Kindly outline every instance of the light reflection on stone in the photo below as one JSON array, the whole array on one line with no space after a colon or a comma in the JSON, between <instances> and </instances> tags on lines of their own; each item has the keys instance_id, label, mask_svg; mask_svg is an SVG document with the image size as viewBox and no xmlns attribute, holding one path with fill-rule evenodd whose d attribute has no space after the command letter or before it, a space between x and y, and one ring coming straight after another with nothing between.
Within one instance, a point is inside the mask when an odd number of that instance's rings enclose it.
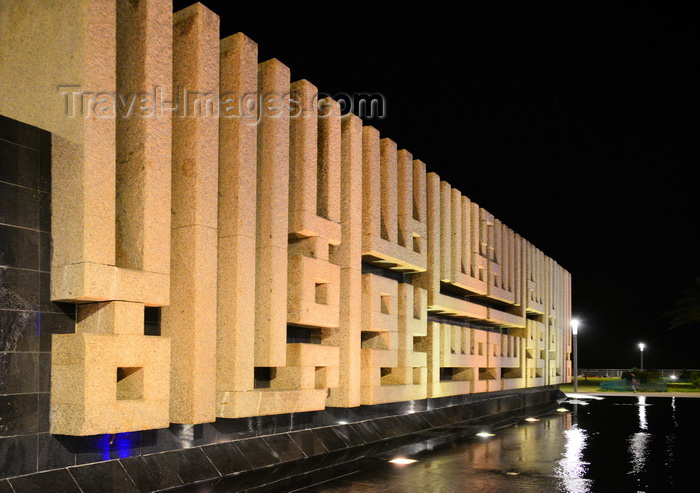
<instances>
[{"instance_id":1,"label":"light reflection on stone","mask_svg":"<svg viewBox=\"0 0 700 493\"><path fill-rule=\"evenodd\" d=\"M561 479L561 487L568 493L588 493L592 491L592 481L584 478L589 463L583 460L583 452L586 446L587 438L587 434L585 430L580 428L574 424L572 428L564 431L565 441L565 449L558 463L556 470L556 475Z\"/></svg>"}]
</instances>

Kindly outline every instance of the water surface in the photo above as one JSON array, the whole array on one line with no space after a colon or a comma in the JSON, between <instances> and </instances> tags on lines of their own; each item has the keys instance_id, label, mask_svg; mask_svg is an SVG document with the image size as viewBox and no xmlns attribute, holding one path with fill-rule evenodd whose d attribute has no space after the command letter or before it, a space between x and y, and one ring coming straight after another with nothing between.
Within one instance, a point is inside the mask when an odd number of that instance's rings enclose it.
<instances>
[{"instance_id":1,"label":"water surface","mask_svg":"<svg viewBox=\"0 0 700 493\"><path fill-rule=\"evenodd\" d=\"M540 421L527 423L521 419L516 424L504 428L484 430L495 434L490 437L476 437L477 428L467 427L455 431L448 441L433 439L380 458L367 459L360 471L332 481L300 490L306 492L381 492L385 493L420 492L523 492L610 493L639 492L700 492L700 399L636 396L606 398L587 405L568 403L562 405L568 412L553 412L539 417ZM386 462L393 454L418 459L414 464L399 466Z\"/></svg>"}]
</instances>

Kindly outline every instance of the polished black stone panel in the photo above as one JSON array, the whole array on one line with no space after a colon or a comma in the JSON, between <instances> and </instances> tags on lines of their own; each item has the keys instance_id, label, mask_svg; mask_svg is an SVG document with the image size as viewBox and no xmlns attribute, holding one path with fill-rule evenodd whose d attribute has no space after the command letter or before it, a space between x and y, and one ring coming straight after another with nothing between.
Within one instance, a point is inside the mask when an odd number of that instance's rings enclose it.
<instances>
[{"instance_id":1,"label":"polished black stone panel","mask_svg":"<svg viewBox=\"0 0 700 493\"><path fill-rule=\"evenodd\" d=\"M51 353L37 353L39 360L39 371L38 392L45 393L50 392L51 364Z\"/></svg>"},{"instance_id":2,"label":"polished black stone panel","mask_svg":"<svg viewBox=\"0 0 700 493\"><path fill-rule=\"evenodd\" d=\"M38 407L37 418L38 416L37 432L40 433L49 432L50 426L50 393L37 393L38 401Z\"/></svg>"},{"instance_id":3,"label":"polished black stone panel","mask_svg":"<svg viewBox=\"0 0 700 493\"><path fill-rule=\"evenodd\" d=\"M39 191L10 184L0 181L0 223L35 230L39 229Z\"/></svg>"},{"instance_id":4,"label":"polished black stone panel","mask_svg":"<svg viewBox=\"0 0 700 493\"><path fill-rule=\"evenodd\" d=\"M39 346L38 331L38 315L36 312L12 310L0 310L0 352L32 351L38 351Z\"/></svg>"},{"instance_id":5,"label":"polished black stone panel","mask_svg":"<svg viewBox=\"0 0 700 493\"><path fill-rule=\"evenodd\" d=\"M38 128L1 115L0 116L0 139L34 149L39 151L41 143L42 133L46 133Z\"/></svg>"},{"instance_id":6,"label":"polished black stone panel","mask_svg":"<svg viewBox=\"0 0 700 493\"><path fill-rule=\"evenodd\" d=\"M0 181L6 182L33 189L38 189L40 161L40 154L38 150L27 147L4 140L0 140Z\"/></svg>"},{"instance_id":7,"label":"polished black stone panel","mask_svg":"<svg viewBox=\"0 0 700 493\"><path fill-rule=\"evenodd\" d=\"M50 273L46 272L39 272L40 280L40 298L39 311L44 312L59 313L63 313L63 308L57 303L51 301L50 288L51 284Z\"/></svg>"},{"instance_id":8,"label":"polished black stone panel","mask_svg":"<svg viewBox=\"0 0 700 493\"><path fill-rule=\"evenodd\" d=\"M437 427L444 426L449 424L449 420L441 409L434 409L424 413L423 417L430 423L431 427Z\"/></svg>"},{"instance_id":9,"label":"polished black stone panel","mask_svg":"<svg viewBox=\"0 0 700 493\"><path fill-rule=\"evenodd\" d=\"M51 192L51 151L52 153L51 133L41 130L40 131L40 140L39 173L38 189L43 192Z\"/></svg>"},{"instance_id":10,"label":"polished black stone panel","mask_svg":"<svg viewBox=\"0 0 700 493\"><path fill-rule=\"evenodd\" d=\"M73 466L76 465L76 456L55 436L48 433L40 433L37 435L38 447L38 470L46 470Z\"/></svg>"},{"instance_id":11,"label":"polished black stone panel","mask_svg":"<svg viewBox=\"0 0 700 493\"><path fill-rule=\"evenodd\" d=\"M363 445L366 443L359 434L354 431L350 425L339 425L332 428L338 436L345 442L348 447L353 447Z\"/></svg>"},{"instance_id":12,"label":"polished black stone panel","mask_svg":"<svg viewBox=\"0 0 700 493\"><path fill-rule=\"evenodd\" d=\"M414 433L420 431L421 429L417 422L410 418L411 415L404 415L402 416L397 416L396 418L399 422L402 429L408 430L408 433Z\"/></svg>"},{"instance_id":13,"label":"polished black stone panel","mask_svg":"<svg viewBox=\"0 0 700 493\"><path fill-rule=\"evenodd\" d=\"M211 493L214 487L221 479L213 479L197 483L185 485L167 490L167 493Z\"/></svg>"},{"instance_id":14,"label":"polished black stone panel","mask_svg":"<svg viewBox=\"0 0 700 493\"><path fill-rule=\"evenodd\" d=\"M15 493L43 493L47 492L56 493L82 493L75 480L67 469L59 469L23 477L13 478L10 481ZM106 490L97 490L100 491L108 491Z\"/></svg>"},{"instance_id":15,"label":"polished black stone panel","mask_svg":"<svg viewBox=\"0 0 700 493\"><path fill-rule=\"evenodd\" d=\"M442 411L445 415L450 424L455 422L463 419L460 416L460 406L452 406L442 409Z\"/></svg>"},{"instance_id":16,"label":"polished black stone panel","mask_svg":"<svg viewBox=\"0 0 700 493\"><path fill-rule=\"evenodd\" d=\"M236 442L237 446L253 467L258 468L267 466L279 463L281 459L277 453L269 447L266 441L261 438L252 438L241 440Z\"/></svg>"},{"instance_id":17,"label":"polished black stone panel","mask_svg":"<svg viewBox=\"0 0 700 493\"><path fill-rule=\"evenodd\" d=\"M316 436L323 444L327 450L332 451L340 450L346 448L348 446L336 433L332 427L325 427L321 428L317 428L311 430Z\"/></svg>"},{"instance_id":18,"label":"polished black stone panel","mask_svg":"<svg viewBox=\"0 0 700 493\"><path fill-rule=\"evenodd\" d=\"M213 485L211 490L202 490L208 493L234 493L249 490L258 486L268 483L273 467L266 467L266 468L254 470L240 474L221 478ZM281 492L286 490L277 490Z\"/></svg>"},{"instance_id":19,"label":"polished black stone panel","mask_svg":"<svg viewBox=\"0 0 700 493\"><path fill-rule=\"evenodd\" d=\"M265 469L270 471L263 479L263 483L274 483L294 475L304 474L310 470L306 463L311 463L316 461L306 459L300 460L282 463Z\"/></svg>"},{"instance_id":20,"label":"polished black stone panel","mask_svg":"<svg viewBox=\"0 0 700 493\"><path fill-rule=\"evenodd\" d=\"M257 436L257 432L254 428L253 430L252 421L246 418L241 418L237 419L217 419L213 424L214 428L217 430L219 441L235 440Z\"/></svg>"},{"instance_id":21,"label":"polished black stone panel","mask_svg":"<svg viewBox=\"0 0 700 493\"><path fill-rule=\"evenodd\" d=\"M138 431L113 435L107 434L88 436L75 436L54 435L66 449L75 454L76 458L76 464L80 465L95 462L124 458L141 454L140 439L141 435Z\"/></svg>"},{"instance_id":22,"label":"polished black stone panel","mask_svg":"<svg viewBox=\"0 0 700 493\"><path fill-rule=\"evenodd\" d=\"M316 455L324 454L328 451L321 440L310 430L300 430L300 431L289 433L290 438L291 438L308 458Z\"/></svg>"},{"instance_id":23,"label":"polished black stone panel","mask_svg":"<svg viewBox=\"0 0 700 493\"><path fill-rule=\"evenodd\" d=\"M15 394L13 395L0 395L0 432L0 436L11 436L38 432L38 399L37 394Z\"/></svg>"},{"instance_id":24,"label":"polished black stone panel","mask_svg":"<svg viewBox=\"0 0 700 493\"><path fill-rule=\"evenodd\" d=\"M217 441L233 440L280 433L284 433L292 430L309 428L312 413L290 413L292 414L274 415L233 419L218 419L211 425L217 431Z\"/></svg>"},{"instance_id":25,"label":"polished black stone panel","mask_svg":"<svg viewBox=\"0 0 700 493\"><path fill-rule=\"evenodd\" d=\"M187 425L171 424L169 428L153 430L147 430L140 432L141 450L142 455L172 450L176 450L211 444L221 440L215 428L212 424L197 425Z\"/></svg>"},{"instance_id":26,"label":"polished black stone panel","mask_svg":"<svg viewBox=\"0 0 700 493\"><path fill-rule=\"evenodd\" d=\"M364 422L379 438L380 440L384 440L395 436L389 427L385 425L381 425L380 418L375 420L368 420Z\"/></svg>"},{"instance_id":27,"label":"polished black stone panel","mask_svg":"<svg viewBox=\"0 0 700 493\"><path fill-rule=\"evenodd\" d=\"M54 304L67 310L63 313L42 312L38 314L38 322L39 350L43 352L50 352L52 347L52 334L67 334L75 332L75 305L60 303Z\"/></svg>"},{"instance_id":28,"label":"polished black stone panel","mask_svg":"<svg viewBox=\"0 0 700 493\"><path fill-rule=\"evenodd\" d=\"M36 456L37 458L37 444L36 435L30 434L26 435L0 438L0 478L10 477L19 475L32 473L37 471Z\"/></svg>"},{"instance_id":29,"label":"polished black stone panel","mask_svg":"<svg viewBox=\"0 0 700 493\"><path fill-rule=\"evenodd\" d=\"M213 425L213 423L205 423L201 425L201 433L196 433L195 444L196 446L200 446L207 445L220 442L216 428Z\"/></svg>"},{"instance_id":30,"label":"polished black stone panel","mask_svg":"<svg viewBox=\"0 0 700 493\"><path fill-rule=\"evenodd\" d=\"M39 270L39 231L0 224L0 265L10 267L35 270Z\"/></svg>"},{"instance_id":31,"label":"polished black stone panel","mask_svg":"<svg viewBox=\"0 0 700 493\"><path fill-rule=\"evenodd\" d=\"M220 477L220 473L216 469L205 453L198 447L168 452L163 454L172 468L184 484L192 483Z\"/></svg>"},{"instance_id":32,"label":"polished black stone panel","mask_svg":"<svg viewBox=\"0 0 700 493\"><path fill-rule=\"evenodd\" d=\"M36 271L23 270L0 266L0 309L38 311L39 305L40 273Z\"/></svg>"},{"instance_id":33,"label":"polished black stone panel","mask_svg":"<svg viewBox=\"0 0 700 493\"><path fill-rule=\"evenodd\" d=\"M142 470L145 466L140 461L165 461L166 467L160 479L172 491L190 492L209 491L236 491L265 485L259 491L276 491L291 483L290 476L306 475L321 468L333 469L364 457L390 453L398 447L411 445L420 436L431 439L441 432L458 431L469 425L458 419L476 415L494 408L508 411L491 418L493 425L513 414L522 414L522 408L516 406L525 399L503 395L486 400L470 400L471 404L456 404L449 408L333 426L233 441L145 456L123 459L124 466L133 469L133 481L142 490L157 481ZM216 426L172 426L168 429L147 432L89 437L54 437L45 433L39 436L40 446L48 451L45 455L40 454L39 467L63 467L72 465L73 453L77 463L101 461L143 453L151 447L190 447L193 442L222 438ZM163 432L171 439L159 444L148 439L149 433L155 433L155 442ZM441 428L426 430L431 421L440 424ZM554 392L543 390L548 399L555 396ZM289 415L285 422L293 426L294 417ZM233 479L218 479L220 475L233 475ZM173 479L174 475L185 484L181 487ZM83 470L88 471L94 464L88 464ZM158 469L154 464L149 469ZM336 416L335 422L342 421ZM276 421L265 420L268 424Z\"/></svg>"},{"instance_id":34,"label":"polished black stone panel","mask_svg":"<svg viewBox=\"0 0 700 493\"><path fill-rule=\"evenodd\" d=\"M424 430L430 428L430 425L425 418L422 413L414 413L407 415L408 417L413 423L417 430Z\"/></svg>"},{"instance_id":35,"label":"polished black stone panel","mask_svg":"<svg viewBox=\"0 0 700 493\"><path fill-rule=\"evenodd\" d=\"M141 452L143 455L161 452L182 448L182 447L176 445L172 433L167 429L145 430L140 432Z\"/></svg>"},{"instance_id":36,"label":"polished black stone panel","mask_svg":"<svg viewBox=\"0 0 700 493\"><path fill-rule=\"evenodd\" d=\"M223 475L228 475L251 469L253 467L243 454L233 442L227 442L216 444L200 447L207 456L219 472Z\"/></svg>"},{"instance_id":37,"label":"polished black stone panel","mask_svg":"<svg viewBox=\"0 0 700 493\"><path fill-rule=\"evenodd\" d=\"M86 466L79 466L70 468L69 471L83 492L123 493L139 493L139 490L131 479L122 465L119 461L108 461Z\"/></svg>"},{"instance_id":38,"label":"polished black stone panel","mask_svg":"<svg viewBox=\"0 0 700 493\"><path fill-rule=\"evenodd\" d=\"M412 433L413 432L418 431L410 420L407 416L403 415L399 416L395 416L391 418L390 423L392 423L397 436L400 436Z\"/></svg>"},{"instance_id":39,"label":"polished black stone panel","mask_svg":"<svg viewBox=\"0 0 700 493\"><path fill-rule=\"evenodd\" d=\"M371 425L374 429L378 435L384 439L391 438L397 436L397 427L392 417L387 417L385 418L379 418L371 421Z\"/></svg>"},{"instance_id":40,"label":"polished black stone panel","mask_svg":"<svg viewBox=\"0 0 700 493\"><path fill-rule=\"evenodd\" d=\"M376 432L372 426L367 422L359 422L350 424L352 428L366 443L370 443L378 441L382 439Z\"/></svg>"},{"instance_id":41,"label":"polished black stone panel","mask_svg":"<svg viewBox=\"0 0 700 493\"><path fill-rule=\"evenodd\" d=\"M141 492L147 492L172 488L183 484L179 477L166 458L161 454L153 454L144 456L127 458L120 461L130 478Z\"/></svg>"},{"instance_id":42,"label":"polished black stone panel","mask_svg":"<svg viewBox=\"0 0 700 493\"><path fill-rule=\"evenodd\" d=\"M0 493L15 493L7 480L0 480Z\"/></svg>"},{"instance_id":43,"label":"polished black stone panel","mask_svg":"<svg viewBox=\"0 0 700 493\"><path fill-rule=\"evenodd\" d=\"M51 258L51 237L50 233L46 232L39 232L39 270L43 272L50 272Z\"/></svg>"},{"instance_id":44,"label":"polished black stone panel","mask_svg":"<svg viewBox=\"0 0 700 493\"><path fill-rule=\"evenodd\" d=\"M302 451L287 433L284 434L271 435L263 437L263 438L274 452L276 453L282 462L297 460L305 457L305 455Z\"/></svg>"},{"instance_id":45,"label":"polished black stone panel","mask_svg":"<svg viewBox=\"0 0 700 493\"><path fill-rule=\"evenodd\" d=\"M38 382L38 353L7 352L9 353L0 353L0 394L34 393L37 392Z\"/></svg>"}]
</instances>

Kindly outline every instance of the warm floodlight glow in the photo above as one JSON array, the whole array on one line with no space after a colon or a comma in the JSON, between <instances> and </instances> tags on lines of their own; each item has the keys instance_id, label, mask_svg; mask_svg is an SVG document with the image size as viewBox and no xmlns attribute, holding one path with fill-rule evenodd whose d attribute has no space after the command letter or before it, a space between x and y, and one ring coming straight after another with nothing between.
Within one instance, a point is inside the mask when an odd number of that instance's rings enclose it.
<instances>
[{"instance_id":1,"label":"warm floodlight glow","mask_svg":"<svg viewBox=\"0 0 700 493\"><path fill-rule=\"evenodd\" d=\"M639 343L638 346L641 351L643 351L646 346L645 343Z\"/></svg>"},{"instance_id":2,"label":"warm floodlight glow","mask_svg":"<svg viewBox=\"0 0 700 493\"><path fill-rule=\"evenodd\" d=\"M396 458L389 461L391 463L403 465L411 464L416 462L418 461L414 459L402 458Z\"/></svg>"},{"instance_id":3,"label":"warm floodlight glow","mask_svg":"<svg viewBox=\"0 0 700 493\"><path fill-rule=\"evenodd\" d=\"M490 437L495 436L495 434L484 431L477 433L476 435L480 437Z\"/></svg>"},{"instance_id":4,"label":"warm floodlight glow","mask_svg":"<svg viewBox=\"0 0 700 493\"><path fill-rule=\"evenodd\" d=\"M525 419L525 421L530 422L536 422L540 421L540 419L532 417L529 417Z\"/></svg>"},{"instance_id":5,"label":"warm floodlight glow","mask_svg":"<svg viewBox=\"0 0 700 493\"><path fill-rule=\"evenodd\" d=\"M580 324L580 321L577 319L572 319L570 322L571 327L572 329L572 333L576 336L578 332L578 328Z\"/></svg>"},{"instance_id":6,"label":"warm floodlight glow","mask_svg":"<svg viewBox=\"0 0 700 493\"><path fill-rule=\"evenodd\" d=\"M565 408L559 408L555 411L560 412L569 412L569 409Z\"/></svg>"},{"instance_id":7,"label":"warm floodlight glow","mask_svg":"<svg viewBox=\"0 0 700 493\"><path fill-rule=\"evenodd\" d=\"M512 476L516 476L520 474L517 472L512 471L508 471L507 473L506 471L506 475Z\"/></svg>"}]
</instances>

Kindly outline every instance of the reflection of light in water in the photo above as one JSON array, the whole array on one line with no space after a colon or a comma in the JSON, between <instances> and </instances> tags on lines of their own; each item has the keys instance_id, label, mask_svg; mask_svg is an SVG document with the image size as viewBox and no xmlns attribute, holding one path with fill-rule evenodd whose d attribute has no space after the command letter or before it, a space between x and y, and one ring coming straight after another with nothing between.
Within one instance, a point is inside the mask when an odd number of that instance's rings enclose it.
<instances>
[{"instance_id":1,"label":"reflection of light in water","mask_svg":"<svg viewBox=\"0 0 700 493\"><path fill-rule=\"evenodd\" d=\"M586 431L574 425L571 429L564 431L566 442L564 451L556 469L556 474L561 480L562 486L567 493L587 493L591 491L592 481L584 478L587 469L586 467L589 463L583 461L583 452L585 448L587 439Z\"/></svg>"},{"instance_id":2,"label":"reflection of light in water","mask_svg":"<svg viewBox=\"0 0 700 493\"><path fill-rule=\"evenodd\" d=\"M651 434L644 432L636 432L629 440L629 451L631 455L632 469L629 474L638 474L642 472L646 463L648 452L648 444L651 437Z\"/></svg>"},{"instance_id":3,"label":"reflection of light in water","mask_svg":"<svg viewBox=\"0 0 700 493\"><path fill-rule=\"evenodd\" d=\"M676 408L675 397L672 397L671 401L672 413L672 417L674 425L674 427L678 427L678 423L676 419Z\"/></svg>"},{"instance_id":4,"label":"reflection of light in water","mask_svg":"<svg viewBox=\"0 0 700 493\"><path fill-rule=\"evenodd\" d=\"M639 426L641 430L647 430L648 428L647 424L646 409L647 404L646 403L646 396L638 396L639 422Z\"/></svg>"},{"instance_id":5,"label":"reflection of light in water","mask_svg":"<svg viewBox=\"0 0 700 493\"><path fill-rule=\"evenodd\" d=\"M668 469L673 469L675 457L674 456L676 433L671 433L666 436L666 456L664 464ZM679 426L676 418L676 408L675 397L672 397L671 401L672 415L672 419L675 429Z\"/></svg>"}]
</instances>

